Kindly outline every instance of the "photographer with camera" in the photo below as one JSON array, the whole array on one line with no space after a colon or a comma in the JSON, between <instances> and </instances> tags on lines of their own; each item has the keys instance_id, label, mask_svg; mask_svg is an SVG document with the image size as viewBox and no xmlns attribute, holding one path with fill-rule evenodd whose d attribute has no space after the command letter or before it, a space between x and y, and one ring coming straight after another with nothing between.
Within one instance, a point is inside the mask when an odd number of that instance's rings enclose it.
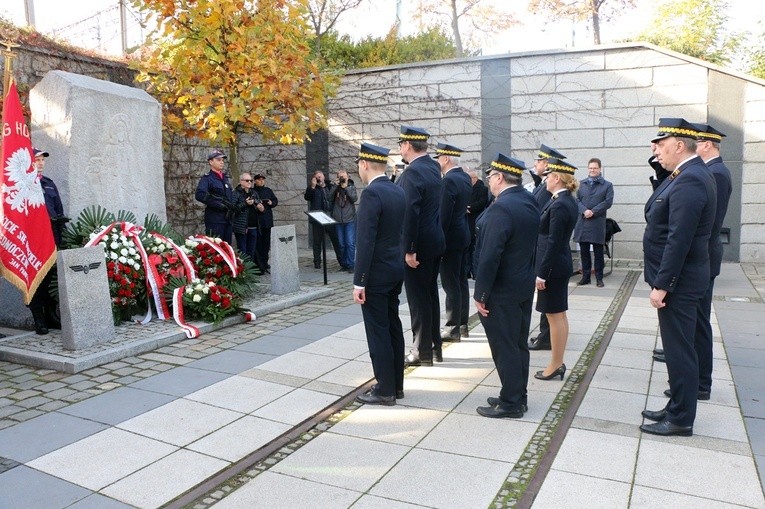
<instances>
[{"instance_id":1,"label":"photographer with camera","mask_svg":"<svg viewBox=\"0 0 765 509\"><path fill-rule=\"evenodd\" d=\"M210 171L200 179L195 192L195 199L206 205L204 216L205 232L219 238L228 243L232 244L232 221L235 211L233 203L233 189L227 175L223 172L226 156L220 149L213 149L208 156Z\"/></svg>"},{"instance_id":2,"label":"photographer with camera","mask_svg":"<svg viewBox=\"0 0 765 509\"><path fill-rule=\"evenodd\" d=\"M331 212L331 205L329 197L329 187L333 184L326 181L322 170L315 170L304 194L304 198L308 203L310 211L320 210L329 213ZM321 244L324 234L325 229L322 225L309 221L309 225L311 229L313 253L314 268L321 268L322 256ZM338 263L342 265L337 234L333 225L326 227L326 232L329 236L333 246Z\"/></svg>"},{"instance_id":3,"label":"photographer with camera","mask_svg":"<svg viewBox=\"0 0 765 509\"><path fill-rule=\"evenodd\" d=\"M258 224L258 216L263 206L257 193L253 192L252 185L253 179L249 173L242 173L240 177L240 183L236 188L234 194L234 205L235 211L233 223L233 230L239 251L247 255L252 261L258 265L260 272L264 273L266 269L260 262L256 254L256 246L259 233Z\"/></svg>"},{"instance_id":4,"label":"photographer with camera","mask_svg":"<svg viewBox=\"0 0 765 509\"><path fill-rule=\"evenodd\" d=\"M335 226L340 252L340 261L341 269L353 274L355 262L355 229L357 192L353 181L348 176L347 171L339 170L337 176L337 183L331 185L329 191L331 208L330 213L331 217L338 222Z\"/></svg>"}]
</instances>

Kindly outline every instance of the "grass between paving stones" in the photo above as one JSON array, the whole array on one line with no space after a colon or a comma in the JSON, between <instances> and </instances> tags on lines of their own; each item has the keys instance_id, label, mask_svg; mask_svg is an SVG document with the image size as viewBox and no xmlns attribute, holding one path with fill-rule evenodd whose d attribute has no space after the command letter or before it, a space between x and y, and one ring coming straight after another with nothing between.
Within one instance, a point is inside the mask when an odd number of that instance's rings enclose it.
<instances>
[{"instance_id":1,"label":"grass between paving stones","mask_svg":"<svg viewBox=\"0 0 765 509\"><path fill-rule=\"evenodd\" d=\"M513 508L517 507L530 482L539 469L541 462L549 448L553 437L559 429L562 420L582 382L611 325L622 302L630 296L640 272L636 271L629 271L617 292L615 297L603 317L592 337L536 431L523 453L490 506L496 509Z\"/></svg>"}]
</instances>

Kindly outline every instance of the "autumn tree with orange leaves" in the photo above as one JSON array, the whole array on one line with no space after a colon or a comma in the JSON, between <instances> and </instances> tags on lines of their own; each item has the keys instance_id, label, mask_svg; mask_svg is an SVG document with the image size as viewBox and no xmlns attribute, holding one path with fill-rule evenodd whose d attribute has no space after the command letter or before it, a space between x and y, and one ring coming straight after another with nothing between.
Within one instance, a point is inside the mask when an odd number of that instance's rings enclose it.
<instances>
[{"instance_id":1,"label":"autumn tree with orange leaves","mask_svg":"<svg viewBox=\"0 0 765 509\"><path fill-rule=\"evenodd\" d=\"M319 62L313 55L308 28L305 22L305 0L133 0L134 6L149 16L147 22L157 24L135 65L139 71L138 80L147 83L149 91L163 104L165 129L172 133L205 137L214 145L229 147L232 174L238 179L238 142L242 134L260 134L264 140L288 144L302 144L310 134L326 126L326 99L335 87L336 79L320 74Z\"/></svg>"}]
</instances>

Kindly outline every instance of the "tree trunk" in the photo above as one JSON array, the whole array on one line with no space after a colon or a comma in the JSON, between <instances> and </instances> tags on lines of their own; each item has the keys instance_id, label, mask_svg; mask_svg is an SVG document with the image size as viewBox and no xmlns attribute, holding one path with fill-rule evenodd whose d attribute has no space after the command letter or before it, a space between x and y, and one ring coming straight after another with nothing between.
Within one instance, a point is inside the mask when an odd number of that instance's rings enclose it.
<instances>
[{"instance_id":1,"label":"tree trunk","mask_svg":"<svg viewBox=\"0 0 765 509\"><path fill-rule=\"evenodd\" d=\"M239 182L238 155L238 136L230 146L230 155L229 172L231 176L231 181L233 186L236 186Z\"/></svg>"},{"instance_id":2,"label":"tree trunk","mask_svg":"<svg viewBox=\"0 0 765 509\"><path fill-rule=\"evenodd\" d=\"M592 0L592 22L594 42L595 45L601 45L600 34L599 11L598 13L599 5L597 0Z\"/></svg>"},{"instance_id":3,"label":"tree trunk","mask_svg":"<svg viewBox=\"0 0 765 509\"><path fill-rule=\"evenodd\" d=\"M457 11L456 0L451 0L452 20L452 27L454 38L454 40L457 52L457 57L460 58L464 56L464 52L460 34L459 29L459 21Z\"/></svg>"}]
</instances>

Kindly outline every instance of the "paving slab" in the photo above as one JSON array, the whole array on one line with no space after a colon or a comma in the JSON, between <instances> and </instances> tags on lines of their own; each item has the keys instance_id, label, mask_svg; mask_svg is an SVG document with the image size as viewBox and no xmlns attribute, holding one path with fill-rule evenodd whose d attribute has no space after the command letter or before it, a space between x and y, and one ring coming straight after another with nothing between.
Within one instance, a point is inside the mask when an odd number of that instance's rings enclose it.
<instances>
[{"instance_id":1,"label":"paving slab","mask_svg":"<svg viewBox=\"0 0 765 509\"><path fill-rule=\"evenodd\" d=\"M233 376L212 385L187 395L186 399L246 414L252 412L292 391L293 387L241 376Z\"/></svg>"},{"instance_id":2,"label":"paving slab","mask_svg":"<svg viewBox=\"0 0 765 509\"><path fill-rule=\"evenodd\" d=\"M156 508L173 499L217 472L228 466L227 462L194 452L182 449L164 458L104 489L102 493L113 498L140 508Z\"/></svg>"},{"instance_id":3,"label":"paving slab","mask_svg":"<svg viewBox=\"0 0 765 509\"><path fill-rule=\"evenodd\" d=\"M11 509L17 508L32 509L49 509L57 507L67 507L89 496L92 492L84 488L38 471L25 466L19 466L1 474L0 475L0 492L2 496L0 507Z\"/></svg>"},{"instance_id":4,"label":"paving slab","mask_svg":"<svg viewBox=\"0 0 765 509\"><path fill-rule=\"evenodd\" d=\"M299 376L304 378L313 379L317 378L348 362L346 359L340 359L321 355L317 355L298 351L294 351L285 354L258 366L258 369L282 374Z\"/></svg>"},{"instance_id":5,"label":"paving slab","mask_svg":"<svg viewBox=\"0 0 765 509\"><path fill-rule=\"evenodd\" d=\"M336 395L298 388L278 399L252 412L252 415L292 425L296 425L319 412L338 399Z\"/></svg>"},{"instance_id":6,"label":"paving slab","mask_svg":"<svg viewBox=\"0 0 765 509\"><path fill-rule=\"evenodd\" d=\"M179 446L184 446L242 417L242 413L184 399L179 399L119 424L119 428L144 436Z\"/></svg>"},{"instance_id":7,"label":"paving slab","mask_svg":"<svg viewBox=\"0 0 765 509\"><path fill-rule=\"evenodd\" d=\"M244 343L233 348L235 350L272 355L276 356L285 354L311 343L313 340L272 335L266 335L254 340Z\"/></svg>"},{"instance_id":8,"label":"paving slab","mask_svg":"<svg viewBox=\"0 0 765 509\"><path fill-rule=\"evenodd\" d=\"M630 484L634 475L635 457L637 453L639 440L635 437L628 437L606 433L577 429L570 429L563 444L555 458L552 468L556 470L602 479L606 479Z\"/></svg>"},{"instance_id":9,"label":"paving slab","mask_svg":"<svg viewBox=\"0 0 765 509\"><path fill-rule=\"evenodd\" d=\"M504 462L468 457L416 448L410 452L399 462L370 490L370 494L423 506L447 509L486 509L496 494L498 488L510 472L512 464ZM459 482L445 482L442 477L452 472Z\"/></svg>"},{"instance_id":10,"label":"paving slab","mask_svg":"<svg viewBox=\"0 0 765 509\"><path fill-rule=\"evenodd\" d=\"M149 391L142 390L131 387L121 387L114 390L65 407L58 412L106 424L114 425L126 420L173 401L176 397Z\"/></svg>"},{"instance_id":11,"label":"paving slab","mask_svg":"<svg viewBox=\"0 0 765 509\"><path fill-rule=\"evenodd\" d=\"M605 509L624 508L628 507L631 485L627 483L555 470L551 470L533 503L532 509L553 509L563 507L570 508Z\"/></svg>"},{"instance_id":12,"label":"paving slab","mask_svg":"<svg viewBox=\"0 0 765 509\"><path fill-rule=\"evenodd\" d=\"M0 430L0 457L10 458L22 463L27 462L106 429L106 425L88 420L55 412L51 412L40 416L12 427Z\"/></svg>"},{"instance_id":13,"label":"paving slab","mask_svg":"<svg viewBox=\"0 0 765 509\"><path fill-rule=\"evenodd\" d=\"M110 428L36 459L27 464L31 467L75 484L97 491L176 451L177 447L115 428Z\"/></svg>"},{"instance_id":14,"label":"paving slab","mask_svg":"<svg viewBox=\"0 0 765 509\"><path fill-rule=\"evenodd\" d=\"M191 368L183 366L174 368L165 372L131 384L130 386L134 388L166 394L174 396L181 397L218 382L229 377L230 374L200 369Z\"/></svg>"},{"instance_id":15,"label":"paving slab","mask_svg":"<svg viewBox=\"0 0 765 509\"><path fill-rule=\"evenodd\" d=\"M370 439L390 443L409 446L414 446L422 440L447 416L446 412L420 408L409 407L398 404L391 408L369 405L365 405L352 413L337 424L332 427L332 433Z\"/></svg>"},{"instance_id":16,"label":"paving slab","mask_svg":"<svg viewBox=\"0 0 765 509\"><path fill-rule=\"evenodd\" d=\"M347 509L360 496L358 492L327 485L273 472L268 471L261 474L231 495L215 505L215 509L235 509L258 508L281 509L304 509L310 507L330 509ZM392 508L396 506L387 506Z\"/></svg>"},{"instance_id":17,"label":"paving slab","mask_svg":"<svg viewBox=\"0 0 765 509\"><path fill-rule=\"evenodd\" d=\"M237 374L248 369L258 366L273 359L273 355L240 351L227 350L210 355L202 359L192 362L186 366L190 368L208 370L231 374Z\"/></svg>"},{"instance_id":18,"label":"paving slab","mask_svg":"<svg viewBox=\"0 0 765 509\"><path fill-rule=\"evenodd\" d=\"M273 467L272 471L337 487L365 493L408 452L409 448L401 445L335 434L327 432L312 440Z\"/></svg>"},{"instance_id":19,"label":"paving slab","mask_svg":"<svg viewBox=\"0 0 765 509\"><path fill-rule=\"evenodd\" d=\"M250 416L245 416L188 445L187 449L202 453L212 457L219 458L231 462L235 462L257 450L291 429L290 425Z\"/></svg>"},{"instance_id":20,"label":"paving slab","mask_svg":"<svg viewBox=\"0 0 765 509\"><path fill-rule=\"evenodd\" d=\"M765 507L765 500L752 457L732 454L692 447L678 442L671 442L655 440L646 437L641 442L638 454L635 476L635 484L751 507ZM683 465L680 470L676 465Z\"/></svg>"}]
</instances>

